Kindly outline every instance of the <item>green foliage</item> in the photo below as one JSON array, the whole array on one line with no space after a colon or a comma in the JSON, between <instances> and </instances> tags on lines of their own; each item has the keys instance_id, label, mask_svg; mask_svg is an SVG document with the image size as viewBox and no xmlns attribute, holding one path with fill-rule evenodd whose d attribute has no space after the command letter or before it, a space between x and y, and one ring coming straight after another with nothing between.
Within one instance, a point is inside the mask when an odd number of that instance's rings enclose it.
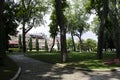
<instances>
[{"instance_id":1,"label":"green foliage","mask_svg":"<svg viewBox=\"0 0 120 80\"><path fill-rule=\"evenodd\" d=\"M39 51L39 44L37 36L36 39L36 51Z\"/></svg>"},{"instance_id":2,"label":"green foliage","mask_svg":"<svg viewBox=\"0 0 120 80\"><path fill-rule=\"evenodd\" d=\"M89 16L85 13L84 8L84 6L79 4L80 3L84 3L82 1L74 0L74 2L73 3L69 3L69 6L66 10L65 15L67 19L67 27L68 25L67 29L68 27L68 32L74 33L76 35L82 36L80 35L87 31L89 30L89 24L87 23L88 17ZM69 10L69 15L68 13Z\"/></svg>"},{"instance_id":3,"label":"green foliage","mask_svg":"<svg viewBox=\"0 0 120 80\"><path fill-rule=\"evenodd\" d=\"M48 51L48 46L47 39L45 39L45 50Z\"/></svg>"},{"instance_id":4,"label":"green foliage","mask_svg":"<svg viewBox=\"0 0 120 80\"><path fill-rule=\"evenodd\" d=\"M19 5L18 9L19 7L19 11L17 13L18 18L19 16L18 22L23 23L24 21L26 25L26 22L28 26L29 25L26 29L26 30L30 30L33 26L37 26L45 23L45 21L43 19L44 15L48 12L49 4L49 0L21 0L17 2L20 4Z\"/></svg>"},{"instance_id":5,"label":"green foliage","mask_svg":"<svg viewBox=\"0 0 120 80\"><path fill-rule=\"evenodd\" d=\"M95 50L96 46L97 47L96 43L97 44L95 40L91 39L86 39L88 40L83 41L82 46L82 50L87 51L91 51Z\"/></svg>"},{"instance_id":6,"label":"green foliage","mask_svg":"<svg viewBox=\"0 0 120 80\"><path fill-rule=\"evenodd\" d=\"M30 37L28 46L30 51L32 51L32 37Z\"/></svg>"},{"instance_id":7,"label":"green foliage","mask_svg":"<svg viewBox=\"0 0 120 80\"><path fill-rule=\"evenodd\" d=\"M12 1L5 1L4 6L4 15L3 13L4 17L4 20L3 18L4 22L6 31L6 35L9 35L7 34L12 35L16 35L16 30L18 26L17 22L16 22L18 18L16 14L17 14L18 9L16 8L18 8L18 4L17 4Z\"/></svg>"},{"instance_id":8,"label":"green foliage","mask_svg":"<svg viewBox=\"0 0 120 80\"><path fill-rule=\"evenodd\" d=\"M108 53L104 53L104 57L104 60L103 60L99 60L96 59L96 53L88 52L81 52L83 53L75 52L71 52L73 53L69 53L69 55L68 62L64 63L61 64L65 64L67 66L76 67L90 69L99 69L97 68L102 69L112 69L116 67L119 67L120 65L106 65L105 66L104 61L105 60L108 59L116 58L115 57L115 53L112 52ZM49 54L51 53L47 52L42 52L44 53L40 52L38 53L31 53L27 54L28 56L41 61L41 60L46 62L53 63L61 63L60 58L60 54L56 53Z\"/></svg>"},{"instance_id":9,"label":"green foliage","mask_svg":"<svg viewBox=\"0 0 120 80\"><path fill-rule=\"evenodd\" d=\"M72 40L73 39L69 38L67 40L67 49L72 50L73 46L72 45Z\"/></svg>"},{"instance_id":10,"label":"green foliage","mask_svg":"<svg viewBox=\"0 0 120 80\"><path fill-rule=\"evenodd\" d=\"M58 22L57 22L55 10L53 10L53 11L50 18L52 20L50 24L49 23L50 28L50 32L49 30L50 34L50 35L53 39L56 35L57 36L59 30L58 29Z\"/></svg>"}]
</instances>

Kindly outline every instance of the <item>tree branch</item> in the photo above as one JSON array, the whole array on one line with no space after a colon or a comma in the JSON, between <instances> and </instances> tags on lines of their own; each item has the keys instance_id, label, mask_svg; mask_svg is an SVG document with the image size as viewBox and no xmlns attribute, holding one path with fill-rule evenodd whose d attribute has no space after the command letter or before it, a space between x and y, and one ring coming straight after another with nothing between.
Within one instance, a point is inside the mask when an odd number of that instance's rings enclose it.
<instances>
[{"instance_id":1,"label":"tree branch","mask_svg":"<svg viewBox=\"0 0 120 80\"><path fill-rule=\"evenodd\" d=\"M30 25L31 26L26 29L25 30L25 34L33 28L35 20L35 17L33 20L33 23Z\"/></svg>"}]
</instances>

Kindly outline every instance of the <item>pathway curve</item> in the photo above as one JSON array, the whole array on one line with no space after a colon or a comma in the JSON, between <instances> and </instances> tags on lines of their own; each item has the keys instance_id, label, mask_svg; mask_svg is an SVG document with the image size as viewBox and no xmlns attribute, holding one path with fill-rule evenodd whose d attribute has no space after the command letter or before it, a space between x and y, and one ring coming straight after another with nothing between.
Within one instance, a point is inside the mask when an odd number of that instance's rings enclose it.
<instances>
[{"instance_id":1,"label":"pathway curve","mask_svg":"<svg viewBox=\"0 0 120 80\"><path fill-rule=\"evenodd\" d=\"M10 55L11 58L18 63L18 64L22 69L22 71L18 79L19 80L120 80L120 72L89 72L83 71L72 69L64 68L59 66L53 65L55 64L50 64L46 63L36 60L35 60L31 58L29 58L23 55Z\"/></svg>"}]
</instances>

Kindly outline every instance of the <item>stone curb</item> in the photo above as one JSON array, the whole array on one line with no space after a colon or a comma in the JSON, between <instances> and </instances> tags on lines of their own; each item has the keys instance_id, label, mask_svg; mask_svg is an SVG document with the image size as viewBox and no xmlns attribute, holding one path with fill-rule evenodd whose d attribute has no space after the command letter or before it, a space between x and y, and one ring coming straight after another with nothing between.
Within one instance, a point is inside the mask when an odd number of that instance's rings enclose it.
<instances>
[{"instance_id":1,"label":"stone curb","mask_svg":"<svg viewBox=\"0 0 120 80\"><path fill-rule=\"evenodd\" d=\"M78 70L84 71L95 72L111 72L120 71L120 68L110 69L93 69L81 68L75 67L65 66L68 68Z\"/></svg>"},{"instance_id":2,"label":"stone curb","mask_svg":"<svg viewBox=\"0 0 120 80\"><path fill-rule=\"evenodd\" d=\"M75 67L67 66L63 64L57 63L56 66L65 67L71 69L79 70L83 71L96 72L111 72L118 71L119 73L120 69L120 68L108 69L91 69L83 68Z\"/></svg>"},{"instance_id":3,"label":"stone curb","mask_svg":"<svg viewBox=\"0 0 120 80\"><path fill-rule=\"evenodd\" d=\"M21 72L21 68L20 66L17 72L14 76L14 77L9 80L16 80L19 76Z\"/></svg>"}]
</instances>

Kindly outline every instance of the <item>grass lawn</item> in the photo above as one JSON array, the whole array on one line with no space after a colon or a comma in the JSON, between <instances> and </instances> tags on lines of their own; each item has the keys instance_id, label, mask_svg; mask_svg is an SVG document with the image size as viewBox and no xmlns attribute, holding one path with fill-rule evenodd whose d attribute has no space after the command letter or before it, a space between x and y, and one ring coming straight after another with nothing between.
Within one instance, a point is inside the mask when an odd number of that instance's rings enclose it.
<instances>
[{"instance_id":1,"label":"grass lawn","mask_svg":"<svg viewBox=\"0 0 120 80\"><path fill-rule=\"evenodd\" d=\"M120 67L120 64L105 65L104 62L104 60L115 58L115 54L113 53L104 53L104 59L102 60L97 60L96 57L96 53L85 52L81 53L77 52L71 52L73 53L69 53L69 57L67 62L66 63L62 63L63 64L65 64L67 66L77 67L91 69L102 69L100 68L105 69L109 69L107 68L112 69L118 67ZM61 62L60 59L60 54L55 52L54 53L44 52L28 52L27 55L28 56L33 58L39 60L51 63L61 63Z\"/></svg>"},{"instance_id":2,"label":"grass lawn","mask_svg":"<svg viewBox=\"0 0 120 80\"><path fill-rule=\"evenodd\" d=\"M14 61L7 57L6 58L4 61L4 66L0 66L0 80L10 80L16 73L18 69L18 67Z\"/></svg>"}]
</instances>

